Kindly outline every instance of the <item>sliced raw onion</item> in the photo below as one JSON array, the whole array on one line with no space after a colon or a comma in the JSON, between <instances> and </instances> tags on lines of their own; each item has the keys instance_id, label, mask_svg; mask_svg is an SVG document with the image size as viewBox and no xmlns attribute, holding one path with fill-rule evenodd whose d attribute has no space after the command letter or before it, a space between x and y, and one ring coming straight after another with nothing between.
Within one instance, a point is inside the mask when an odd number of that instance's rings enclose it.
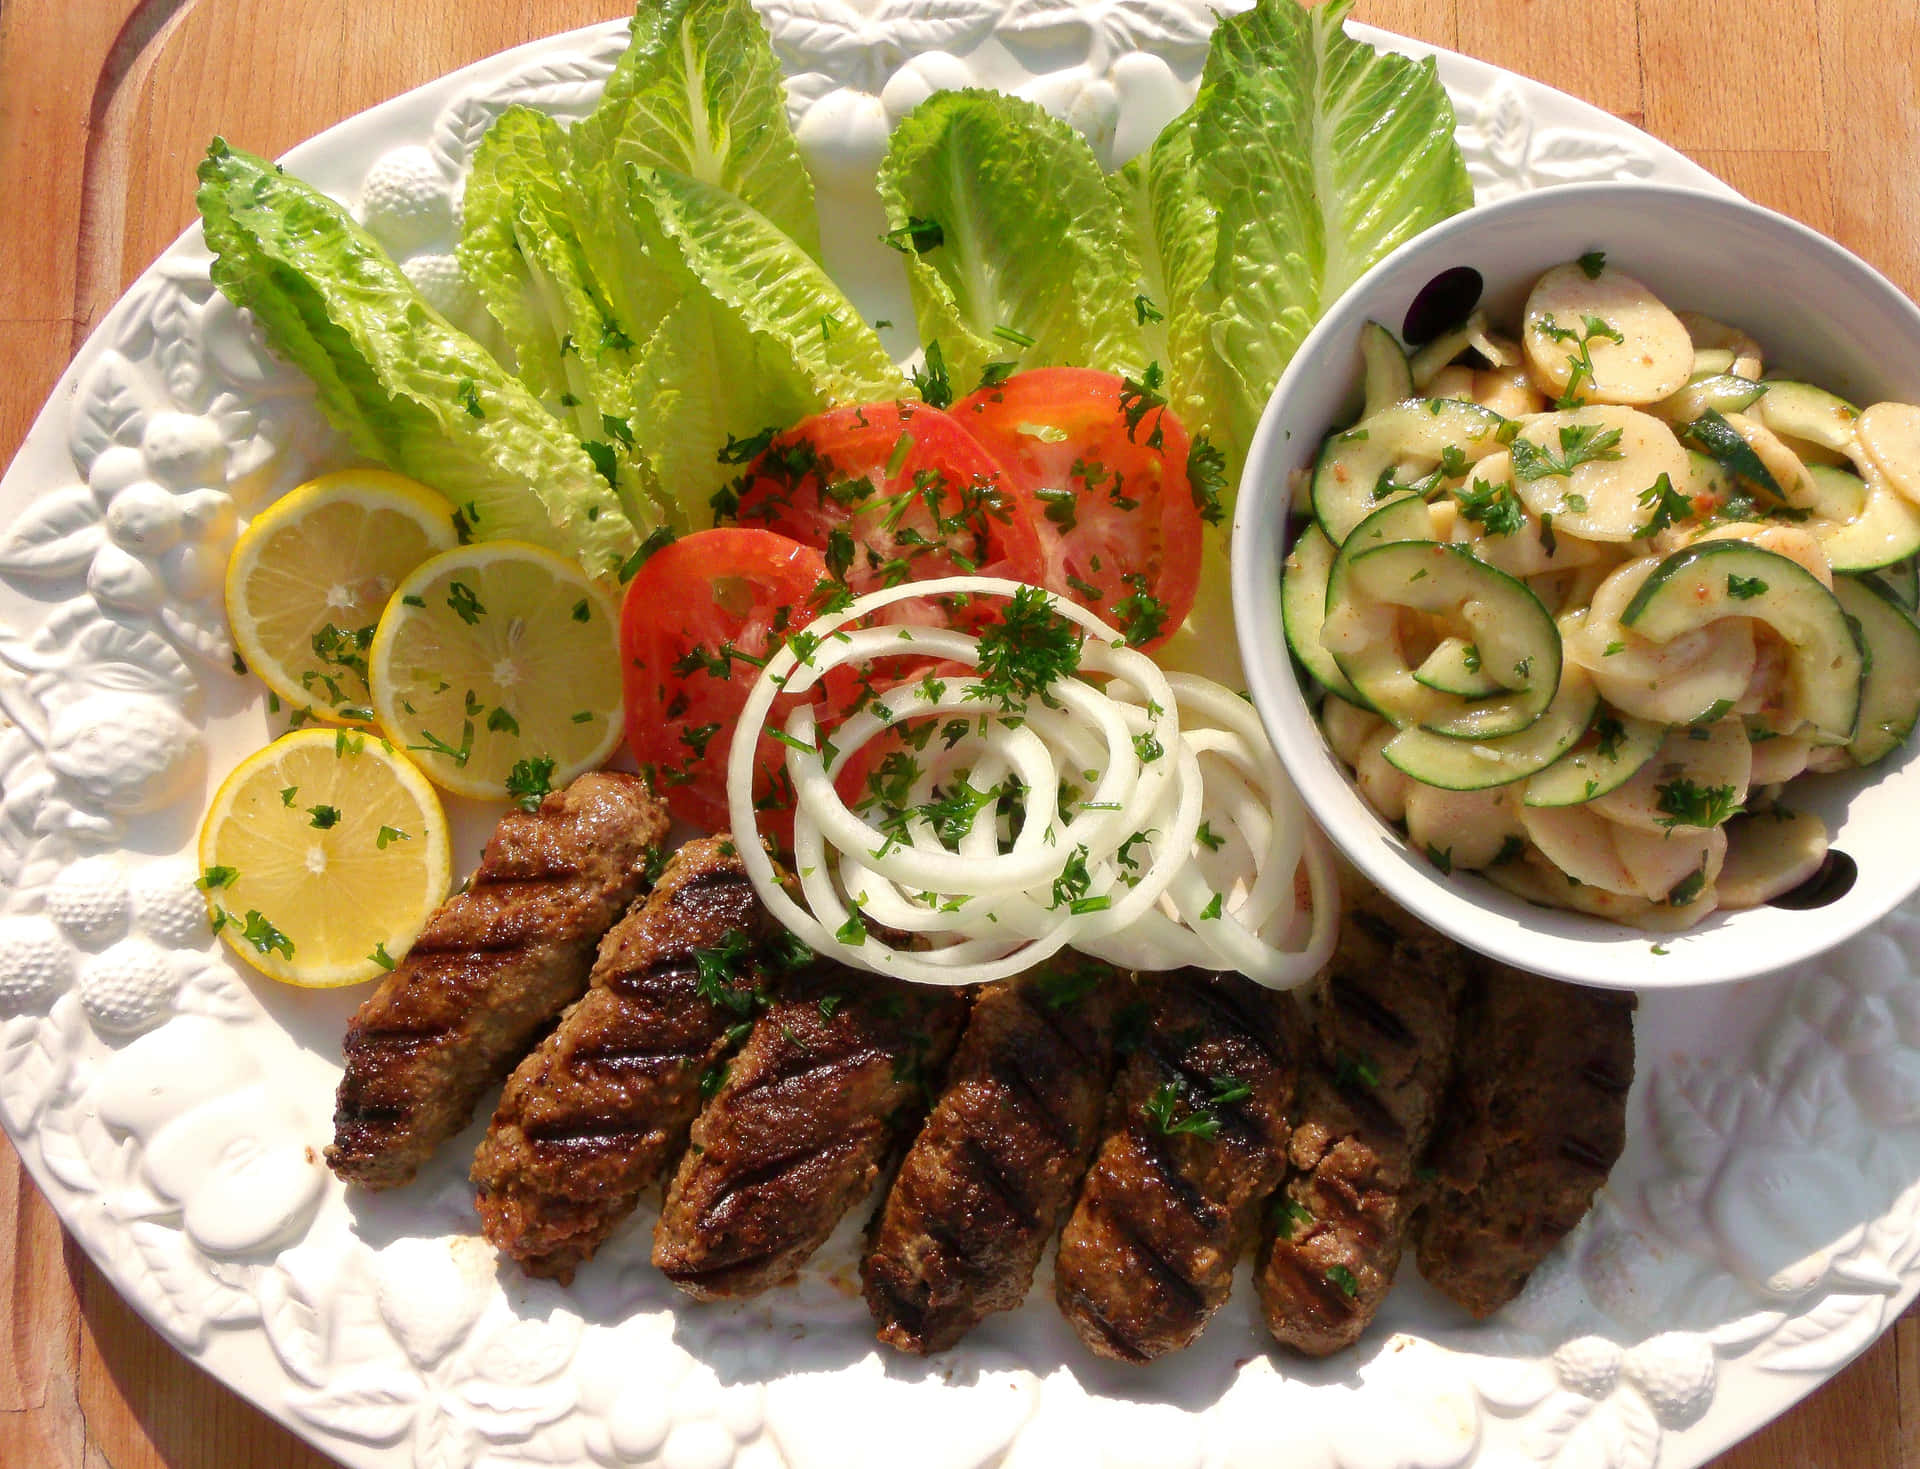
<instances>
[{"instance_id":1,"label":"sliced raw onion","mask_svg":"<svg viewBox=\"0 0 1920 1469\"><path fill-rule=\"evenodd\" d=\"M824 956L909 981L960 986L1016 975L1067 946L1137 971L1195 967L1236 970L1267 987L1290 988L1313 976L1332 952L1339 898L1331 858L1246 701L1206 679L1167 674L1090 611L1041 591L1053 613L1082 631L1078 669L1020 707L1006 709L969 673L955 672L884 691L822 739L811 702L799 702L778 732L795 795L795 893L782 883L758 836L751 784L759 736L778 692L804 693L832 669L910 654L971 671L982 661L979 639L946 627L856 625L894 603L922 598L1035 594L1019 583L966 575L876 591L809 625L805 658L786 645L772 656L749 695L730 746L727 799L742 858L760 899L783 924ZM912 721L940 719L942 738L925 740L885 827L843 799L836 781L863 748ZM932 806L966 782L973 813L942 835Z\"/></svg>"}]
</instances>

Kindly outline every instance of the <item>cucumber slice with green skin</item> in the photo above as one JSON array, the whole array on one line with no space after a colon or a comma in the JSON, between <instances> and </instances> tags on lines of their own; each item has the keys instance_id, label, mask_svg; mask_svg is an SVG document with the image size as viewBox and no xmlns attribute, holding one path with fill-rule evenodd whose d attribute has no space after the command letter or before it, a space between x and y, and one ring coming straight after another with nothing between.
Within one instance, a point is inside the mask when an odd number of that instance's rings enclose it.
<instances>
[{"instance_id":1,"label":"cucumber slice with green skin","mask_svg":"<svg viewBox=\"0 0 1920 1469\"><path fill-rule=\"evenodd\" d=\"M1775 433L1802 439L1835 452L1844 453L1853 445L1854 427L1861 411L1834 394L1806 383L1788 380L1773 380L1766 385L1766 394L1759 404L1756 416Z\"/></svg>"},{"instance_id":2,"label":"cucumber slice with green skin","mask_svg":"<svg viewBox=\"0 0 1920 1469\"><path fill-rule=\"evenodd\" d=\"M1325 625L1330 609L1343 604L1349 610L1336 621L1336 630L1357 641L1377 641L1397 647L1397 614L1393 606L1379 605L1363 607L1356 603L1347 589L1349 566L1359 552L1386 544L1433 539L1432 515L1426 502L1418 494L1404 493L1392 497L1365 518L1332 554L1318 615L1311 618L1316 645L1346 688L1342 697L1391 721L1394 716L1379 708L1352 684L1328 646ZM1287 584L1283 581L1283 619L1295 615L1303 632L1311 619L1304 607L1296 614L1287 613ZM1297 592L1304 597L1311 589L1304 579ZM1333 545L1320 531L1323 544Z\"/></svg>"},{"instance_id":3,"label":"cucumber slice with green skin","mask_svg":"<svg viewBox=\"0 0 1920 1469\"><path fill-rule=\"evenodd\" d=\"M1821 496L1822 506L1806 526L1817 538L1834 572L1868 572L1903 561L1920 551L1920 509L1882 482L1870 484L1847 472L1827 465L1808 465L1808 471ZM1854 513L1844 516L1829 514L1829 506L1838 509L1851 505Z\"/></svg>"},{"instance_id":4,"label":"cucumber slice with green skin","mask_svg":"<svg viewBox=\"0 0 1920 1469\"><path fill-rule=\"evenodd\" d=\"M1691 381L1670 397L1650 406L1646 411L1674 425L1690 424L1710 410L1720 414L1746 411L1770 392L1770 385L1726 373Z\"/></svg>"},{"instance_id":5,"label":"cucumber slice with green skin","mask_svg":"<svg viewBox=\"0 0 1920 1469\"><path fill-rule=\"evenodd\" d=\"M1435 691L1469 699L1484 698L1502 692L1503 686L1485 668L1476 644L1459 637L1444 638L1413 673L1414 682Z\"/></svg>"},{"instance_id":6,"label":"cucumber slice with green skin","mask_svg":"<svg viewBox=\"0 0 1920 1469\"><path fill-rule=\"evenodd\" d=\"M1847 615L1854 618L1870 656L1861 694L1858 730L1846 749L1857 765L1876 764L1904 743L1920 718L1920 627L1887 587L1875 579L1842 576L1835 579L1834 596Z\"/></svg>"},{"instance_id":7,"label":"cucumber slice with green skin","mask_svg":"<svg viewBox=\"0 0 1920 1469\"><path fill-rule=\"evenodd\" d=\"M1719 412L1709 409L1683 429L1683 434L1734 478L1752 483L1778 501L1785 502L1788 496L1750 445Z\"/></svg>"},{"instance_id":8,"label":"cucumber slice with green skin","mask_svg":"<svg viewBox=\"0 0 1920 1469\"><path fill-rule=\"evenodd\" d=\"M1735 480L1717 461L1696 449L1688 448L1686 452L1689 485L1676 483L1676 487L1687 491L1689 497L1697 502L1704 497L1711 497L1717 503L1724 503L1736 490Z\"/></svg>"},{"instance_id":9,"label":"cucumber slice with green skin","mask_svg":"<svg viewBox=\"0 0 1920 1469\"><path fill-rule=\"evenodd\" d=\"M1736 356L1729 348L1709 348L1695 350L1693 367L1689 382L1701 381L1711 377L1729 373Z\"/></svg>"},{"instance_id":10,"label":"cucumber slice with green skin","mask_svg":"<svg viewBox=\"0 0 1920 1469\"><path fill-rule=\"evenodd\" d=\"M1666 558L1651 574L1622 614L1622 624L1656 642L1665 642L1725 617L1751 618L1767 623L1788 645L1797 712L1826 743L1845 743L1853 737L1861 696L1863 657L1838 601L1810 572L1787 558L1737 539L1695 542Z\"/></svg>"},{"instance_id":11,"label":"cucumber slice with green skin","mask_svg":"<svg viewBox=\"0 0 1920 1469\"><path fill-rule=\"evenodd\" d=\"M1469 466L1502 447L1497 435L1507 421L1491 411L1459 400L1429 399L1398 404L1373 415L1347 431L1331 435L1324 444L1312 475L1312 512L1329 539L1337 545L1384 500L1375 494L1385 479L1389 483L1398 465L1412 465L1416 480L1439 468L1444 450L1455 449Z\"/></svg>"},{"instance_id":12,"label":"cucumber slice with green skin","mask_svg":"<svg viewBox=\"0 0 1920 1469\"><path fill-rule=\"evenodd\" d=\"M1560 678L1561 644L1553 619L1525 584L1477 560L1468 548L1448 542L1394 542L1353 556L1340 586L1331 590L1324 636L1330 651L1357 690L1399 728L1414 723L1431 732L1455 738L1485 740L1517 733L1537 720L1550 701ZM1403 607L1466 621L1485 665L1502 687L1499 695L1465 701L1418 686L1394 636L1380 636L1370 619L1364 636L1347 637L1344 631L1379 608Z\"/></svg>"},{"instance_id":13,"label":"cucumber slice with green skin","mask_svg":"<svg viewBox=\"0 0 1920 1469\"><path fill-rule=\"evenodd\" d=\"M1360 344L1365 376L1365 400L1363 418L1371 418L1384 409L1414 397L1415 390L1407 356L1391 332L1378 322L1370 321L1361 329Z\"/></svg>"},{"instance_id":14,"label":"cucumber slice with green skin","mask_svg":"<svg viewBox=\"0 0 1920 1469\"><path fill-rule=\"evenodd\" d=\"M1301 531L1283 567L1281 593L1282 620L1286 639L1294 655L1311 676L1323 686L1353 704L1365 704L1321 643L1321 627L1325 617L1327 582L1336 551L1317 524L1308 523Z\"/></svg>"},{"instance_id":15,"label":"cucumber slice with green skin","mask_svg":"<svg viewBox=\"0 0 1920 1469\"><path fill-rule=\"evenodd\" d=\"M1542 716L1525 731L1493 740L1467 740L1434 734L1424 729L1403 729L1382 747L1382 757L1403 773L1426 784L1452 790L1486 789L1522 780L1550 766L1578 742L1601 707L1599 696L1585 670L1569 663L1563 673L1558 691Z\"/></svg>"},{"instance_id":16,"label":"cucumber slice with green skin","mask_svg":"<svg viewBox=\"0 0 1920 1469\"><path fill-rule=\"evenodd\" d=\"M1920 567L1912 559L1876 570L1875 576L1910 613L1920 607Z\"/></svg>"},{"instance_id":17,"label":"cucumber slice with green skin","mask_svg":"<svg viewBox=\"0 0 1920 1469\"><path fill-rule=\"evenodd\" d=\"M1601 709L1585 739L1547 768L1529 779L1522 800L1528 807L1545 808L1578 805L1609 793L1632 779L1660 748L1666 729L1657 723Z\"/></svg>"}]
</instances>

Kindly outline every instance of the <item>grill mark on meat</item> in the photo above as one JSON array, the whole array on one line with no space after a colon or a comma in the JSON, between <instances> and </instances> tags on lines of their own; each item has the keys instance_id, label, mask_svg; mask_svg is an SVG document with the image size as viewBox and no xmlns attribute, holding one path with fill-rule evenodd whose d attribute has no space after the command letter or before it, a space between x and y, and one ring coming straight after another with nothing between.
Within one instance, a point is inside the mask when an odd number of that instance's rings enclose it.
<instances>
[{"instance_id":1,"label":"grill mark on meat","mask_svg":"<svg viewBox=\"0 0 1920 1469\"><path fill-rule=\"evenodd\" d=\"M1303 1022L1293 997L1261 989L1243 978L1185 971L1155 976L1140 987L1148 1011L1145 1043L1122 1066L1111 1103L1109 1124L1063 1237L1056 1267L1056 1299L1078 1336L1095 1353L1128 1361L1150 1360L1190 1344L1227 1297L1237 1256L1254 1232L1256 1210L1282 1178ZM1218 1129L1162 1134L1147 1108L1171 1077L1188 1082L1187 1106L1219 1119ZM1230 1104L1210 1103L1213 1077L1224 1075L1248 1090L1247 1098ZM1142 1271L1152 1276L1153 1288L1141 1290Z\"/></svg>"},{"instance_id":2,"label":"grill mark on meat","mask_svg":"<svg viewBox=\"0 0 1920 1469\"><path fill-rule=\"evenodd\" d=\"M961 1141L961 1152L994 1196L1001 1200L1017 1225L1022 1228L1031 1228L1037 1221L1032 1203L1003 1171L997 1162L977 1138L968 1137Z\"/></svg>"},{"instance_id":3,"label":"grill mark on meat","mask_svg":"<svg viewBox=\"0 0 1920 1469\"><path fill-rule=\"evenodd\" d=\"M511 811L498 823L468 887L439 907L410 951L356 1012L342 1043L346 1066L337 1093L334 1139L326 1159L340 1178L373 1189L408 1182L440 1143L464 1126L482 1092L503 1076L585 986L596 942L644 884L648 862L667 825L664 809L643 777L595 772L546 797L534 812Z\"/></svg>"},{"instance_id":4,"label":"grill mark on meat","mask_svg":"<svg viewBox=\"0 0 1920 1469\"><path fill-rule=\"evenodd\" d=\"M725 1059L735 1029L773 981L760 954L775 925L758 902L731 840L720 836L688 843L663 868L656 891L630 911L603 943L588 993L511 1077L473 1166L477 1206L488 1237L530 1274L567 1279L630 1214L642 1194L674 1162L699 1108L702 1074Z\"/></svg>"},{"instance_id":5,"label":"grill mark on meat","mask_svg":"<svg viewBox=\"0 0 1920 1469\"><path fill-rule=\"evenodd\" d=\"M1414 1224L1420 1270L1428 1282L1477 1317L1493 1313L1520 1292L1533 1268L1584 1215L1624 1145L1626 1100L1633 1069L1633 995L1561 984L1490 963L1467 994L1456 1051L1456 1075L1446 1115L1430 1151L1438 1186Z\"/></svg>"},{"instance_id":6,"label":"grill mark on meat","mask_svg":"<svg viewBox=\"0 0 1920 1469\"><path fill-rule=\"evenodd\" d=\"M1401 1046L1414 1045L1417 1039L1400 1018L1367 989L1350 985L1339 985L1331 989L1330 998L1341 1010L1361 1021L1391 1043Z\"/></svg>"},{"instance_id":7,"label":"grill mark on meat","mask_svg":"<svg viewBox=\"0 0 1920 1469\"><path fill-rule=\"evenodd\" d=\"M955 992L908 985L823 964L790 987L758 1020L719 1088L694 1123L690 1147L672 1180L654 1239L653 1263L680 1287L702 1300L749 1295L791 1277L831 1232L842 1215L874 1185L895 1144L922 1117L927 1098L919 1076L940 1076L965 1018L966 1001ZM831 993L839 1002L823 1016L819 1002Z\"/></svg>"},{"instance_id":8,"label":"grill mark on meat","mask_svg":"<svg viewBox=\"0 0 1920 1469\"><path fill-rule=\"evenodd\" d=\"M862 1262L863 1287L881 1341L901 1350L923 1354L950 1346L989 1313L1018 1306L1029 1291L1036 1266L1067 1213L1096 1143L1113 1061L1114 1016L1129 982L1118 972L1089 959L1062 955L1024 977L988 987L974 1008L940 1099L908 1152L870 1229L870 1246Z\"/></svg>"},{"instance_id":9,"label":"grill mark on meat","mask_svg":"<svg viewBox=\"0 0 1920 1469\"><path fill-rule=\"evenodd\" d=\"M1255 1278L1268 1328L1282 1345L1310 1356L1326 1356L1351 1344L1367 1328L1392 1285L1417 1192L1415 1165L1426 1144L1450 1068L1459 993L1471 960L1463 949L1401 913L1357 878L1350 878L1350 906L1336 952L1315 982L1315 1043L1293 1136L1289 1176L1263 1220Z\"/></svg>"}]
</instances>

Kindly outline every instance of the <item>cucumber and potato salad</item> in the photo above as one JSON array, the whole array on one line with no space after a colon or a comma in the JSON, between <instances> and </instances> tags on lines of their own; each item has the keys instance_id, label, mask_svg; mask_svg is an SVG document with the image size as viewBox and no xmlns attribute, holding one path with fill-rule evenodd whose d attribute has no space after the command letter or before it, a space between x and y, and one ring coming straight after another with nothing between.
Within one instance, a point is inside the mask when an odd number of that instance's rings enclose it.
<instances>
[{"instance_id":1,"label":"cucumber and potato salad","mask_svg":"<svg viewBox=\"0 0 1920 1469\"><path fill-rule=\"evenodd\" d=\"M1480 314L1411 354L1377 322L1364 328L1365 408L1357 424L1328 435L1295 502L1312 513L1284 563L1282 609L1292 653L1325 691L1321 726L1368 802L1444 872L1474 870L1525 898L1649 928L1685 929L1717 909L1759 905L1806 880L1826 856L1823 823L1787 805L1781 787L1798 776L1870 765L1899 748L1920 716L1920 625L1914 620L1920 531L1920 406L1887 402L1861 409L1812 384L1766 375L1762 346L1737 327L1672 308L1597 251L1548 271L1532 287L1517 340Z\"/></svg>"}]
</instances>

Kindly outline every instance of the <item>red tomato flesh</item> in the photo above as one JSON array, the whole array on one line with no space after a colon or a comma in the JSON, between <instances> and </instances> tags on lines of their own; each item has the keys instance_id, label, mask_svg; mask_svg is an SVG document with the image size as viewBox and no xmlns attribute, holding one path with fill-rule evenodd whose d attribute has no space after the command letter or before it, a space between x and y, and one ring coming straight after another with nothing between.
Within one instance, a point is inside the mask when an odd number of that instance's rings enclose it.
<instances>
[{"instance_id":1,"label":"red tomato flesh","mask_svg":"<svg viewBox=\"0 0 1920 1469\"><path fill-rule=\"evenodd\" d=\"M1035 509L1024 493L1013 487L999 462L947 414L921 403L902 401L840 407L815 416L774 438L743 477L736 516L740 524L772 530L821 551L830 574L842 579L855 596L908 582L969 573L1036 582L1044 569ZM879 619L972 626L981 616L909 602Z\"/></svg>"},{"instance_id":2,"label":"red tomato flesh","mask_svg":"<svg viewBox=\"0 0 1920 1469\"><path fill-rule=\"evenodd\" d=\"M789 634L813 619L815 593L828 576L820 551L762 529L720 528L691 534L656 551L637 571L624 596L621 630L627 740L638 762L652 767L672 815L714 833L729 829L725 768L741 710L767 658ZM791 837L791 799L785 785L783 745L762 733L756 758L755 798L762 811L761 830L786 845ZM781 694L774 701L767 727L779 728L802 696ZM824 703L830 696L817 686L815 693Z\"/></svg>"},{"instance_id":3,"label":"red tomato flesh","mask_svg":"<svg viewBox=\"0 0 1920 1469\"><path fill-rule=\"evenodd\" d=\"M980 389L956 405L951 414L1004 466L1014 486L1041 511L1036 527L1046 559L1041 584L1102 615L1135 646L1150 650L1164 642L1186 619L1198 590L1203 525L1187 475L1189 435L1163 404L1128 391L1122 378L1087 368L1035 369Z\"/></svg>"}]
</instances>

